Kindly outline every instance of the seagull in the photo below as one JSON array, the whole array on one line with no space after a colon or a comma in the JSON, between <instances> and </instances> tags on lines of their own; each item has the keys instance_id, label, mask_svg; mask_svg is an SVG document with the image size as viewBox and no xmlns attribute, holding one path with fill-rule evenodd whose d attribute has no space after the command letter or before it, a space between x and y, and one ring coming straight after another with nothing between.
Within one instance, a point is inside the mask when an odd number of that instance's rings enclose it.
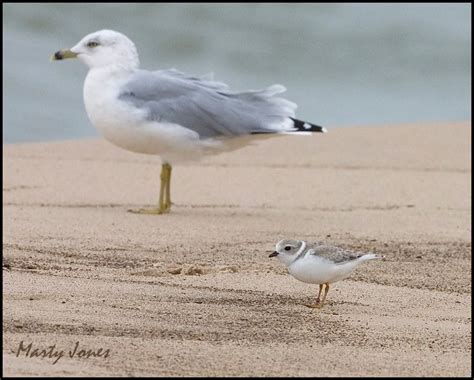
<instances>
[{"instance_id":1,"label":"seagull","mask_svg":"<svg viewBox=\"0 0 474 380\"><path fill-rule=\"evenodd\" d=\"M205 155L216 154L241 148L256 139L289 134L310 134L314 132L326 132L325 128L295 118L296 104L277 95L287 90L284 86L276 84L264 89L239 92L232 91L226 84L213 80L212 75L194 76L186 74L173 68L154 71L140 70L137 50L134 43L122 33L111 30L101 30L87 35L71 48L57 51L50 59L54 61L77 58L87 65L89 69L84 83L83 96L87 114L93 126L109 141L119 147L137 153L159 155L162 160L160 193L157 207L132 211L145 214L161 214L169 212L172 204L170 190L172 167L175 163L198 159Z\"/></svg>"},{"instance_id":2,"label":"seagull","mask_svg":"<svg viewBox=\"0 0 474 380\"><path fill-rule=\"evenodd\" d=\"M371 253L359 253L346 250L339 247L324 244L320 242L312 244L302 240L282 240L276 244L275 251L268 256L271 257L276 257L286 265L290 274L298 280L306 283L319 284L319 292L314 304L304 305L313 308L322 308L329 290L329 284L342 280L348 277L358 265L366 261L383 258L384 257ZM324 294L321 300L321 294L324 289Z\"/></svg>"}]
</instances>

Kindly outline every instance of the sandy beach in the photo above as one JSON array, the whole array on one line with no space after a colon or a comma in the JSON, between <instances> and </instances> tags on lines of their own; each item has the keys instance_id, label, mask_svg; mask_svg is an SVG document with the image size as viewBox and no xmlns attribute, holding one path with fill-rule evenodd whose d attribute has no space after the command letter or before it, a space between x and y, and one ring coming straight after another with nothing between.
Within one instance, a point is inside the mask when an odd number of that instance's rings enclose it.
<instances>
[{"instance_id":1,"label":"sandy beach","mask_svg":"<svg viewBox=\"0 0 474 380\"><path fill-rule=\"evenodd\" d=\"M126 152L101 139L3 145L3 367L5 376L457 376L471 376L471 122L458 123L339 128L309 137L288 136L265 140L246 148L174 168L172 182L173 208L171 214L158 216L133 214L126 211L154 204L158 199L160 158ZM362 264L350 278L332 286L326 307L319 310L304 307L315 298L318 286L301 283L289 276L280 261L267 257L282 238L320 240L343 247L386 255L384 260Z\"/></svg>"}]
</instances>

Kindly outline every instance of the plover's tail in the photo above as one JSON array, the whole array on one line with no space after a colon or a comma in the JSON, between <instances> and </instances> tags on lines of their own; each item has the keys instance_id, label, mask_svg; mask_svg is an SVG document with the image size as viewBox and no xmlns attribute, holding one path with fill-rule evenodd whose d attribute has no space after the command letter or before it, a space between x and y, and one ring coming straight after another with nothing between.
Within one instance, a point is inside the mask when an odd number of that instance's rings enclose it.
<instances>
[{"instance_id":1,"label":"plover's tail","mask_svg":"<svg viewBox=\"0 0 474 380\"><path fill-rule=\"evenodd\" d=\"M380 255L374 254L364 254L366 255L362 255L359 259L359 261L367 261L377 259L381 259L385 257Z\"/></svg>"}]
</instances>

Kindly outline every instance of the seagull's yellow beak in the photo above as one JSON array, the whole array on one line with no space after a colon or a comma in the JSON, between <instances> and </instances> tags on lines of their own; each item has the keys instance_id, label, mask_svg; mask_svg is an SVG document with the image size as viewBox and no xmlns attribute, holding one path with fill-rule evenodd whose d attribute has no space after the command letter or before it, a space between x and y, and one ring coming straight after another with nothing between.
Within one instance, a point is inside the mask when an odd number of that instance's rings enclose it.
<instances>
[{"instance_id":1,"label":"seagull's yellow beak","mask_svg":"<svg viewBox=\"0 0 474 380\"><path fill-rule=\"evenodd\" d=\"M62 50L55 52L50 58L51 61L62 60L64 59L75 58L79 55L78 54L70 50Z\"/></svg>"}]
</instances>

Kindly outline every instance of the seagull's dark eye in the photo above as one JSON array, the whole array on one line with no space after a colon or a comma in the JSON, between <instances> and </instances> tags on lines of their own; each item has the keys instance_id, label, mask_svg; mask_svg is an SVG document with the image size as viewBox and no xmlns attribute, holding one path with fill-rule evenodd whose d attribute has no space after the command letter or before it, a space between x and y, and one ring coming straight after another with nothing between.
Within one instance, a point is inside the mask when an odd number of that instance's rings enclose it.
<instances>
[{"instance_id":1,"label":"seagull's dark eye","mask_svg":"<svg viewBox=\"0 0 474 380\"><path fill-rule=\"evenodd\" d=\"M99 45L99 43L94 41L89 42L87 45L90 49L91 48L95 47Z\"/></svg>"},{"instance_id":2,"label":"seagull's dark eye","mask_svg":"<svg viewBox=\"0 0 474 380\"><path fill-rule=\"evenodd\" d=\"M290 246L286 246L283 248L287 251L291 250L292 247Z\"/></svg>"}]
</instances>

